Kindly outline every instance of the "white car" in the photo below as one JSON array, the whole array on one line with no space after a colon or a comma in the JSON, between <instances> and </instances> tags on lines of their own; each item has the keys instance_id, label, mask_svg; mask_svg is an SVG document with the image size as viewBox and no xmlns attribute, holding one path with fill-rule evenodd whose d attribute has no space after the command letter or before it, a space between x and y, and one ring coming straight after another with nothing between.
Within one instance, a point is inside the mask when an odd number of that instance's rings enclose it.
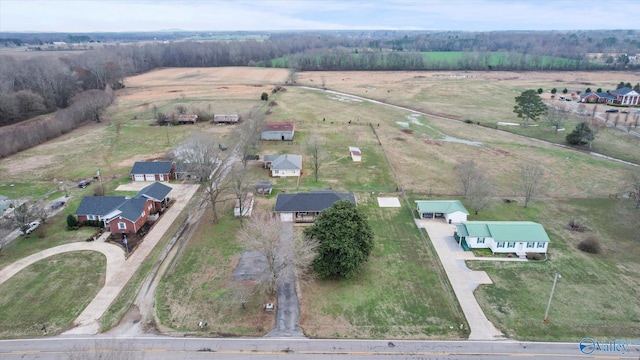
<instances>
[{"instance_id":1,"label":"white car","mask_svg":"<svg viewBox=\"0 0 640 360\"><path fill-rule=\"evenodd\" d=\"M21 228L20 232L22 235L26 235L29 234L39 227L40 223L39 221L35 221L28 224L28 228L25 230L23 231Z\"/></svg>"}]
</instances>

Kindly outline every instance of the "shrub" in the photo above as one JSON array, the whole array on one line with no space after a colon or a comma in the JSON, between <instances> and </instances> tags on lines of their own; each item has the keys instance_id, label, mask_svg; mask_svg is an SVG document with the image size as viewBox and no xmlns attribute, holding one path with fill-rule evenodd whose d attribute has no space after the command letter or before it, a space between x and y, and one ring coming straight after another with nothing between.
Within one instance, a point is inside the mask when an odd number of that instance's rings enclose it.
<instances>
[{"instance_id":1,"label":"shrub","mask_svg":"<svg viewBox=\"0 0 640 360\"><path fill-rule=\"evenodd\" d=\"M527 254L526 252L526 258L529 260L537 260L537 261L545 259L543 254L537 253L528 252Z\"/></svg>"},{"instance_id":2,"label":"shrub","mask_svg":"<svg viewBox=\"0 0 640 360\"><path fill-rule=\"evenodd\" d=\"M581 220L573 219L571 219L568 223L566 228L571 231L582 232L588 231L590 229L583 224Z\"/></svg>"},{"instance_id":3,"label":"shrub","mask_svg":"<svg viewBox=\"0 0 640 360\"><path fill-rule=\"evenodd\" d=\"M582 240L579 244L578 242L577 248L582 251L585 252L593 254L597 254L601 252L602 248L600 243L597 238L596 238L592 236Z\"/></svg>"},{"instance_id":4,"label":"shrub","mask_svg":"<svg viewBox=\"0 0 640 360\"><path fill-rule=\"evenodd\" d=\"M264 91L261 95L261 100L263 101L267 101L269 97L269 95L265 92Z\"/></svg>"},{"instance_id":5,"label":"shrub","mask_svg":"<svg viewBox=\"0 0 640 360\"><path fill-rule=\"evenodd\" d=\"M73 229L77 229L79 223L77 219L73 214L69 214L67 217L67 224L68 228Z\"/></svg>"}]
</instances>

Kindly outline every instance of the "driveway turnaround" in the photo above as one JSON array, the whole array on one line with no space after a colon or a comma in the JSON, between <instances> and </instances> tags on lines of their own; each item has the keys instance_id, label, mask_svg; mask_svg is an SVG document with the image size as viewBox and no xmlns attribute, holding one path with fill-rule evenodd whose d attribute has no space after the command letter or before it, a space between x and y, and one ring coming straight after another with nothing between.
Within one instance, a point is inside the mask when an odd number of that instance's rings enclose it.
<instances>
[{"instance_id":1,"label":"driveway turnaround","mask_svg":"<svg viewBox=\"0 0 640 360\"><path fill-rule=\"evenodd\" d=\"M490 340L503 339L504 335L486 318L474 295L474 290L481 284L492 284L491 278L483 271L473 271L467 268L464 258L468 258L463 249L459 248L453 236L453 226L439 219L421 219L416 221L418 227L426 229L433 245L444 268L455 294L467 320L471 331L469 336L469 340Z\"/></svg>"},{"instance_id":2,"label":"driveway turnaround","mask_svg":"<svg viewBox=\"0 0 640 360\"><path fill-rule=\"evenodd\" d=\"M20 260L4 268L0 273L0 283L5 281L25 267L35 262L56 254L72 251L89 250L99 251L107 256L107 266L105 284L95 297L73 323L73 328L64 334L97 334L100 328L99 320L109 308L138 268L167 231L198 189L198 185L172 184L166 184L171 187L170 197L177 201L165 212L155 224L135 251L126 260L124 251L116 245L107 243L105 241L109 233L105 233L101 238L94 242L80 242L68 244L45 250ZM132 186L141 188L151 183L142 183ZM131 190L126 185L125 190ZM123 190L119 186L118 190Z\"/></svg>"}]
</instances>

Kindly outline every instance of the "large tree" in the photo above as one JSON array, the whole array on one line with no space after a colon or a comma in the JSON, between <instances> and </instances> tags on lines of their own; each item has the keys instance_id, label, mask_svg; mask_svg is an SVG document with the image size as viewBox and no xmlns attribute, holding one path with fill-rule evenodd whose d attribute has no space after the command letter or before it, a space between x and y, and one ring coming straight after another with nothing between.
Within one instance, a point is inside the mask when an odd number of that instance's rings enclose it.
<instances>
[{"instance_id":1,"label":"large tree","mask_svg":"<svg viewBox=\"0 0 640 360\"><path fill-rule=\"evenodd\" d=\"M580 145L588 143L590 148L592 143L595 138L595 136L593 132L586 122L580 122L576 127L571 133L567 134L566 139L567 142L572 145Z\"/></svg>"},{"instance_id":2,"label":"large tree","mask_svg":"<svg viewBox=\"0 0 640 360\"><path fill-rule=\"evenodd\" d=\"M310 158L309 166L314 176L315 182L318 182L321 167L322 167L325 155L320 144L318 139L314 138L308 147L308 150Z\"/></svg>"},{"instance_id":3,"label":"large tree","mask_svg":"<svg viewBox=\"0 0 640 360\"><path fill-rule=\"evenodd\" d=\"M540 116L546 112L547 108L538 93L534 90L526 90L520 95L515 97L516 104L514 108L514 112L518 114L518 118L525 118L525 126L528 126L529 119L537 121Z\"/></svg>"},{"instance_id":4,"label":"large tree","mask_svg":"<svg viewBox=\"0 0 640 360\"><path fill-rule=\"evenodd\" d=\"M318 254L313 264L315 272L322 277L341 277L348 278L356 274L359 268L368 258L374 246L374 235L365 215L354 204L347 200L342 200L333 204L333 206L323 211L315 221L314 225L305 229L304 234L311 239L316 239L319 243Z\"/></svg>"}]
</instances>

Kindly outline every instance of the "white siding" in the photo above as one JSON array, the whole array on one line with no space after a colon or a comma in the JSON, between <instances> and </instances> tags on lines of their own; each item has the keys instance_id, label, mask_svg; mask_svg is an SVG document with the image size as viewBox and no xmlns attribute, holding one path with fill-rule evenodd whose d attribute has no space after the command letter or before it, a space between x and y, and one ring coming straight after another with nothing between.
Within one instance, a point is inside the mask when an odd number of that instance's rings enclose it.
<instances>
[{"instance_id":1,"label":"white siding","mask_svg":"<svg viewBox=\"0 0 640 360\"><path fill-rule=\"evenodd\" d=\"M137 181L145 181L145 176L142 174L135 174L134 176L134 180Z\"/></svg>"},{"instance_id":2,"label":"white siding","mask_svg":"<svg viewBox=\"0 0 640 360\"><path fill-rule=\"evenodd\" d=\"M446 217L447 222L456 223L467 221L467 214L463 212L459 211L455 211L455 212L447 214L445 214L445 219Z\"/></svg>"}]
</instances>

